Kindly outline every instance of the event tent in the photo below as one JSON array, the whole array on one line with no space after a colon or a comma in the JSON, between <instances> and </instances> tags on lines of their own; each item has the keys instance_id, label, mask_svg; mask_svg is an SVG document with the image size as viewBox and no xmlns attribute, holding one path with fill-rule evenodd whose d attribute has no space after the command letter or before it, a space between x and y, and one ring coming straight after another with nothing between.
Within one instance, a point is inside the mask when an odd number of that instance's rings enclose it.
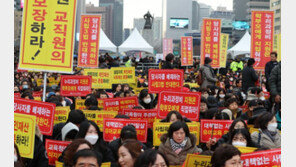
<instances>
[{"instance_id":1,"label":"event tent","mask_svg":"<svg viewBox=\"0 0 296 167\"><path fill-rule=\"evenodd\" d=\"M226 53L230 53L232 56L232 58L236 57L237 55L246 54L250 54L251 42L251 37L247 30L246 29L246 33L244 35L236 45L226 51L228 52Z\"/></svg>"},{"instance_id":2,"label":"event tent","mask_svg":"<svg viewBox=\"0 0 296 167\"><path fill-rule=\"evenodd\" d=\"M116 53L116 51L117 47L111 42L102 29L100 29L100 37L99 50L111 51L115 53Z\"/></svg>"},{"instance_id":3,"label":"event tent","mask_svg":"<svg viewBox=\"0 0 296 167\"><path fill-rule=\"evenodd\" d=\"M130 35L119 47L119 52L136 51L144 51L153 54L153 47L148 44L145 39L144 39L136 28L134 28L134 29Z\"/></svg>"}]
</instances>

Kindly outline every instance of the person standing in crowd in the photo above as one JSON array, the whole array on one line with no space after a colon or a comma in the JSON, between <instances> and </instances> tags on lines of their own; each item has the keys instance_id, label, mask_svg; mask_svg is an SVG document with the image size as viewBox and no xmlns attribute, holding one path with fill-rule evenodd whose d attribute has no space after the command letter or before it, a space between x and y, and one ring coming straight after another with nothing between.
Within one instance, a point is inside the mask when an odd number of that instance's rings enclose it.
<instances>
[{"instance_id":1,"label":"person standing in crowd","mask_svg":"<svg viewBox=\"0 0 296 167\"><path fill-rule=\"evenodd\" d=\"M269 80L270 91L271 95L272 101L276 103L280 103L281 101L281 62L279 62L279 63L271 72Z\"/></svg>"},{"instance_id":2,"label":"person standing in crowd","mask_svg":"<svg viewBox=\"0 0 296 167\"><path fill-rule=\"evenodd\" d=\"M218 80L216 77L216 76L212 67L211 68L212 60L212 59L208 57L206 57L204 61L204 67L203 65L200 69L202 73L203 82L202 83L201 88L208 88L208 86L214 86L215 84Z\"/></svg>"},{"instance_id":3,"label":"person standing in crowd","mask_svg":"<svg viewBox=\"0 0 296 167\"><path fill-rule=\"evenodd\" d=\"M173 64L175 56L171 53L167 54L167 56L165 57L165 61L163 65L162 64L162 69L174 69L174 65Z\"/></svg>"},{"instance_id":4,"label":"person standing in crowd","mask_svg":"<svg viewBox=\"0 0 296 167\"><path fill-rule=\"evenodd\" d=\"M241 152L235 147L231 145L227 144L223 144L217 148L211 158L211 161L212 167L234 167L234 166L238 167L242 167L243 165L241 159Z\"/></svg>"},{"instance_id":5,"label":"person standing in crowd","mask_svg":"<svg viewBox=\"0 0 296 167\"><path fill-rule=\"evenodd\" d=\"M244 66L243 62L239 59L241 58L236 57L235 60L236 61L234 61L230 64L230 68L233 72L242 71Z\"/></svg>"},{"instance_id":6,"label":"person standing in crowd","mask_svg":"<svg viewBox=\"0 0 296 167\"><path fill-rule=\"evenodd\" d=\"M142 148L140 142L134 139L126 139L119 148L118 151L118 158L119 156L118 163L119 163L121 167L134 167L134 164L136 160L142 152Z\"/></svg>"},{"instance_id":7,"label":"person standing in crowd","mask_svg":"<svg viewBox=\"0 0 296 167\"><path fill-rule=\"evenodd\" d=\"M265 68L265 74L267 90L270 91L270 88L268 83L270 75L271 72L273 68L277 65L278 65L277 58L277 52L271 52L270 55L270 61L266 63Z\"/></svg>"},{"instance_id":8,"label":"person standing in crowd","mask_svg":"<svg viewBox=\"0 0 296 167\"><path fill-rule=\"evenodd\" d=\"M255 62L256 61L252 58L250 58L247 63L247 67L244 68L242 72L242 89L245 94L247 94L247 92L250 86L251 87L255 87L255 82L257 82L259 77L258 76L255 71L253 67L253 66Z\"/></svg>"}]
</instances>

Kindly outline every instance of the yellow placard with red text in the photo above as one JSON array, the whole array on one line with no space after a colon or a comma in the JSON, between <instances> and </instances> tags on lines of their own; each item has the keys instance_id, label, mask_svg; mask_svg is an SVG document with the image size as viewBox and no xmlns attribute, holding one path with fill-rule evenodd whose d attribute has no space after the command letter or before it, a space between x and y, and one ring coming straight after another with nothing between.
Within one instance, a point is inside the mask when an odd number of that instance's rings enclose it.
<instances>
[{"instance_id":1,"label":"yellow placard with red text","mask_svg":"<svg viewBox=\"0 0 296 167\"><path fill-rule=\"evenodd\" d=\"M110 111L94 110L83 110L84 113L86 118L89 120L93 121L97 124L100 129L103 129L103 119L106 118L113 118L119 113L116 111Z\"/></svg>"},{"instance_id":2,"label":"yellow placard with red text","mask_svg":"<svg viewBox=\"0 0 296 167\"><path fill-rule=\"evenodd\" d=\"M112 76L112 73L110 69L84 69L84 75L92 76L92 88L97 89L110 89L112 88L112 84L111 80Z\"/></svg>"},{"instance_id":3,"label":"yellow placard with red text","mask_svg":"<svg viewBox=\"0 0 296 167\"><path fill-rule=\"evenodd\" d=\"M57 161L55 161L55 167L64 167L64 163Z\"/></svg>"},{"instance_id":4,"label":"yellow placard with red text","mask_svg":"<svg viewBox=\"0 0 296 167\"><path fill-rule=\"evenodd\" d=\"M187 156L185 162L185 167L196 167L194 166L201 167L199 166L206 167L211 167L211 156L201 155L191 154L187 154Z\"/></svg>"},{"instance_id":5,"label":"yellow placard with red text","mask_svg":"<svg viewBox=\"0 0 296 167\"><path fill-rule=\"evenodd\" d=\"M81 110L85 109L85 104L84 106L85 99L76 99L75 102L75 109L77 109Z\"/></svg>"},{"instance_id":6,"label":"yellow placard with red text","mask_svg":"<svg viewBox=\"0 0 296 167\"><path fill-rule=\"evenodd\" d=\"M70 110L70 106L65 106L67 107L56 107L55 110L54 121L54 125L60 123L65 122L67 121Z\"/></svg>"},{"instance_id":7,"label":"yellow placard with red text","mask_svg":"<svg viewBox=\"0 0 296 167\"><path fill-rule=\"evenodd\" d=\"M278 55L277 56L277 61L281 61L281 34L274 34L274 40L273 47L273 51L276 51Z\"/></svg>"},{"instance_id":8,"label":"yellow placard with red text","mask_svg":"<svg viewBox=\"0 0 296 167\"><path fill-rule=\"evenodd\" d=\"M33 159L34 153L35 133L36 120L36 116L21 114L14 113L14 142L17 146L19 150L20 154L20 156L24 158L28 158Z\"/></svg>"},{"instance_id":9,"label":"yellow placard with red text","mask_svg":"<svg viewBox=\"0 0 296 167\"><path fill-rule=\"evenodd\" d=\"M224 33L221 33L220 40L220 65L219 63L220 67L221 68L225 68L226 66L227 55L228 43L229 35Z\"/></svg>"},{"instance_id":10,"label":"yellow placard with red text","mask_svg":"<svg viewBox=\"0 0 296 167\"><path fill-rule=\"evenodd\" d=\"M112 79L111 83L114 84L132 83L135 83L136 79L135 74L135 67L113 67L112 69L111 67Z\"/></svg>"},{"instance_id":11,"label":"yellow placard with red text","mask_svg":"<svg viewBox=\"0 0 296 167\"><path fill-rule=\"evenodd\" d=\"M24 3L23 13L20 54L18 70L20 69L53 72L68 73L72 73L73 65L74 38L75 32L76 10L76 0L68 1L40 1L26 0Z\"/></svg>"}]
</instances>

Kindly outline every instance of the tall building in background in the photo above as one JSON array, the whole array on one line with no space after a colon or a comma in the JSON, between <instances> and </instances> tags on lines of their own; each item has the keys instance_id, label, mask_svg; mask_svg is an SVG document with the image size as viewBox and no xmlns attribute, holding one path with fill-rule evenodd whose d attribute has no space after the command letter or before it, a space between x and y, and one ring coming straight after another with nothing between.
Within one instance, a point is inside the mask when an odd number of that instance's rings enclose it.
<instances>
[{"instance_id":1,"label":"tall building in background","mask_svg":"<svg viewBox=\"0 0 296 167\"><path fill-rule=\"evenodd\" d=\"M221 7L221 6L217 8L217 10L211 12L210 17L210 18L214 18L221 19L221 31L222 33L226 33L230 35L230 39L231 38L233 27L232 29L233 12L233 11L225 9L227 8L225 7Z\"/></svg>"},{"instance_id":2,"label":"tall building in background","mask_svg":"<svg viewBox=\"0 0 296 167\"><path fill-rule=\"evenodd\" d=\"M105 33L109 39L112 39L113 35L113 11L111 7L112 6L98 7L94 6L93 4L87 4L86 7L86 13L89 14L100 14L102 15L101 20L101 27L102 29Z\"/></svg>"},{"instance_id":3,"label":"tall building in background","mask_svg":"<svg viewBox=\"0 0 296 167\"><path fill-rule=\"evenodd\" d=\"M274 33L276 34L280 34L281 32L281 0L270 0L270 10L274 11Z\"/></svg>"},{"instance_id":4,"label":"tall building in background","mask_svg":"<svg viewBox=\"0 0 296 167\"><path fill-rule=\"evenodd\" d=\"M249 2L247 4L248 7L247 12L248 13L247 16L247 21L250 22L251 22L251 11L254 10L269 10L270 8L270 0L249 0Z\"/></svg>"},{"instance_id":5,"label":"tall building in background","mask_svg":"<svg viewBox=\"0 0 296 167\"><path fill-rule=\"evenodd\" d=\"M200 9L199 14L199 29L201 30L203 19L204 18L209 18L211 13L213 10L211 7L211 6L201 3L199 3L199 11Z\"/></svg>"},{"instance_id":6,"label":"tall building in background","mask_svg":"<svg viewBox=\"0 0 296 167\"><path fill-rule=\"evenodd\" d=\"M248 13L247 10L248 8L247 3L250 1L248 0L233 0L233 13L234 15L233 20L236 21L248 21L247 18Z\"/></svg>"},{"instance_id":7,"label":"tall building in background","mask_svg":"<svg viewBox=\"0 0 296 167\"><path fill-rule=\"evenodd\" d=\"M192 30L199 30L199 26L200 18L199 20L200 10L200 6L198 2L194 0L192 2Z\"/></svg>"},{"instance_id":8,"label":"tall building in background","mask_svg":"<svg viewBox=\"0 0 296 167\"><path fill-rule=\"evenodd\" d=\"M112 9L113 19L112 28L113 26L112 38L110 39L116 46L120 46L122 44L123 36L123 0L100 0L99 2L99 6L102 7L111 7Z\"/></svg>"},{"instance_id":9,"label":"tall building in background","mask_svg":"<svg viewBox=\"0 0 296 167\"><path fill-rule=\"evenodd\" d=\"M125 41L129 36L131 31L132 30L128 28L124 28L124 37L123 41Z\"/></svg>"}]
</instances>

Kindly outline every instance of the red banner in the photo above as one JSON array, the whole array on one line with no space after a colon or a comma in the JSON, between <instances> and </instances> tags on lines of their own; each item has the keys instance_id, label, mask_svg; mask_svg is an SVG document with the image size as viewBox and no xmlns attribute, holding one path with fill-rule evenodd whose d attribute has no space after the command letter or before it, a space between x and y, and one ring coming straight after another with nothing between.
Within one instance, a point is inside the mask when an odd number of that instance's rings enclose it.
<instances>
[{"instance_id":1,"label":"red banner","mask_svg":"<svg viewBox=\"0 0 296 167\"><path fill-rule=\"evenodd\" d=\"M281 165L281 149L279 148L280 149L275 149L263 151L261 151L250 153L246 153L241 155L241 159L243 160L243 166L246 167L280 167Z\"/></svg>"},{"instance_id":2,"label":"red banner","mask_svg":"<svg viewBox=\"0 0 296 167\"><path fill-rule=\"evenodd\" d=\"M14 93L14 98L21 98L21 94L19 93Z\"/></svg>"},{"instance_id":3,"label":"red banner","mask_svg":"<svg viewBox=\"0 0 296 167\"><path fill-rule=\"evenodd\" d=\"M123 109L131 109L135 106L138 106L138 100L137 96L131 96L133 97L116 98L108 99L104 99L103 102L103 106L104 110L111 111L118 111L119 115L121 113Z\"/></svg>"},{"instance_id":4,"label":"red banner","mask_svg":"<svg viewBox=\"0 0 296 167\"><path fill-rule=\"evenodd\" d=\"M251 26L251 52L250 57L255 59L254 69L257 69L264 70L265 66L265 65L269 60L270 62L270 53L272 52L273 46L273 37L274 29L273 31L274 23L274 12L272 11L252 11Z\"/></svg>"},{"instance_id":5,"label":"red banner","mask_svg":"<svg viewBox=\"0 0 296 167\"><path fill-rule=\"evenodd\" d=\"M173 92L162 92L159 94L158 107L158 117L161 118L165 118L168 113L173 110L179 111L181 115L193 121L198 121L199 119L200 102L201 94L200 92L193 93Z\"/></svg>"},{"instance_id":6,"label":"red banner","mask_svg":"<svg viewBox=\"0 0 296 167\"><path fill-rule=\"evenodd\" d=\"M154 121L157 116L158 111L155 109L124 109L122 113L122 114L126 115L130 117L130 119L137 120L147 120L148 122L148 128L152 128L153 127L153 123Z\"/></svg>"},{"instance_id":7,"label":"red banner","mask_svg":"<svg viewBox=\"0 0 296 167\"><path fill-rule=\"evenodd\" d=\"M193 39L190 35L190 37L181 37L181 66L192 66L193 64Z\"/></svg>"},{"instance_id":8,"label":"red banner","mask_svg":"<svg viewBox=\"0 0 296 167\"><path fill-rule=\"evenodd\" d=\"M71 142L67 141L62 141L46 139L46 150L48 158L48 164L51 165L55 166L55 161L57 161L59 157L65 149Z\"/></svg>"},{"instance_id":9,"label":"red banner","mask_svg":"<svg viewBox=\"0 0 296 167\"><path fill-rule=\"evenodd\" d=\"M168 55L166 54L173 53L173 40L170 38L163 38L163 59L166 59L164 58Z\"/></svg>"},{"instance_id":10,"label":"red banner","mask_svg":"<svg viewBox=\"0 0 296 167\"><path fill-rule=\"evenodd\" d=\"M206 143L211 137L212 135L212 139L216 139L217 142L224 134L228 133L230 125L232 124L233 120L211 120L201 119L201 131L200 129L201 142Z\"/></svg>"},{"instance_id":11,"label":"red banner","mask_svg":"<svg viewBox=\"0 0 296 167\"><path fill-rule=\"evenodd\" d=\"M159 93L162 91L170 91L181 92L183 87L183 83L184 71L182 70L176 70L178 69L171 70L153 69L149 69L149 76L148 85L148 89L150 93Z\"/></svg>"},{"instance_id":12,"label":"red banner","mask_svg":"<svg viewBox=\"0 0 296 167\"><path fill-rule=\"evenodd\" d=\"M66 75L62 75L61 77L60 88L60 92L61 96L86 96L86 95L91 93L92 76L80 76Z\"/></svg>"},{"instance_id":13,"label":"red banner","mask_svg":"<svg viewBox=\"0 0 296 167\"><path fill-rule=\"evenodd\" d=\"M138 120L122 119L118 119L106 118L107 119L104 119L103 131L104 129L103 137L105 141L109 142L114 140L120 137L120 133L122 128L127 125L132 124L136 128L137 134L137 139L141 142L146 143L147 141L147 135L148 121L146 120Z\"/></svg>"},{"instance_id":14,"label":"red banner","mask_svg":"<svg viewBox=\"0 0 296 167\"><path fill-rule=\"evenodd\" d=\"M25 114L30 115L35 115L37 120L37 126L38 124L40 130L43 135L47 135L51 136L52 134L53 129L54 117L55 107L56 107L54 103L41 102L39 101L23 99L14 98L14 112L17 113Z\"/></svg>"},{"instance_id":15,"label":"red banner","mask_svg":"<svg viewBox=\"0 0 296 167\"><path fill-rule=\"evenodd\" d=\"M203 23L201 41L201 63L203 66L205 57L209 57L213 60L211 66L214 68L219 68L220 66L220 62L219 57L220 53L220 44L221 24L221 19L203 19Z\"/></svg>"},{"instance_id":16,"label":"red banner","mask_svg":"<svg viewBox=\"0 0 296 167\"><path fill-rule=\"evenodd\" d=\"M99 43L100 35L101 15L81 15L80 32L79 44L78 63L78 67L98 67Z\"/></svg>"}]
</instances>

